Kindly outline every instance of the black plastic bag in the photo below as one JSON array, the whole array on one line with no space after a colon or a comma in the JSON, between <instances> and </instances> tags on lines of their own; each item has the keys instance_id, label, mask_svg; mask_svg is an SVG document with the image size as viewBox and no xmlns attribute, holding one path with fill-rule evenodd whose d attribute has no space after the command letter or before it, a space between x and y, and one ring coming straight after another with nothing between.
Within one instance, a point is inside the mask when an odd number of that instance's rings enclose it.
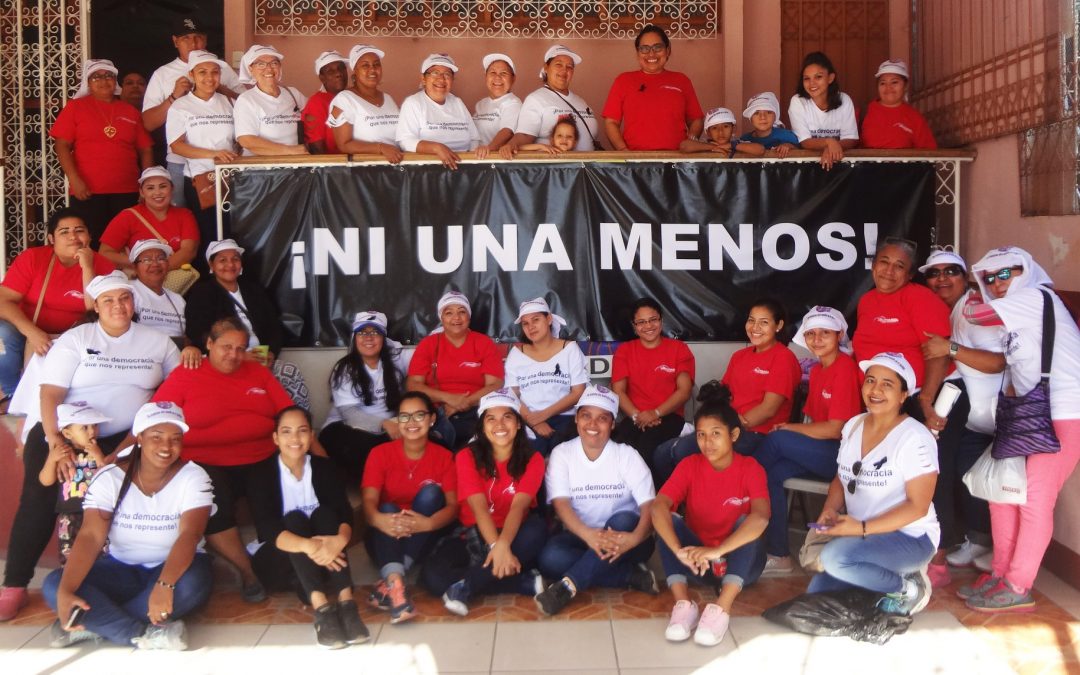
<instances>
[{"instance_id":1,"label":"black plastic bag","mask_svg":"<svg viewBox=\"0 0 1080 675\"><path fill-rule=\"evenodd\" d=\"M876 605L882 594L862 589L847 589L811 594L804 594L766 610L762 616L768 620L801 633L818 636L848 636L856 640L880 645L885 643L894 635L906 632L912 621L912 617L883 613Z\"/></svg>"}]
</instances>

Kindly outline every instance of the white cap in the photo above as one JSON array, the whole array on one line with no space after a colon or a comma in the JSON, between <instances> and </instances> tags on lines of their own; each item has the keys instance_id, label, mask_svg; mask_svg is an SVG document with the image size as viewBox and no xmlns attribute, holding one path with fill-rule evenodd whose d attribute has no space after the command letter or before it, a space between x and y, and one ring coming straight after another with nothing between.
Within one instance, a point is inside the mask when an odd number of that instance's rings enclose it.
<instances>
[{"instance_id":1,"label":"white cap","mask_svg":"<svg viewBox=\"0 0 1080 675\"><path fill-rule=\"evenodd\" d=\"M804 334L810 330L820 328L840 332L839 346L840 350L850 354L852 351L850 339L847 334L848 325L842 313L835 309L827 306L815 306L809 310L803 318L797 331L792 341L804 348L808 349Z\"/></svg>"},{"instance_id":2,"label":"white cap","mask_svg":"<svg viewBox=\"0 0 1080 675\"><path fill-rule=\"evenodd\" d=\"M566 325L566 321L561 317L551 311L546 299L539 297L520 303L518 316L514 323L520 324L524 316L533 313L543 313L548 314L552 317L551 330L553 336L558 337L562 328Z\"/></svg>"},{"instance_id":3,"label":"white cap","mask_svg":"<svg viewBox=\"0 0 1080 675\"><path fill-rule=\"evenodd\" d=\"M484 395L480 400L478 404L477 415L482 416L483 412L491 408L504 406L509 407L520 414L520 402L518 398L510 388L501 388Z\"/></svg>"},{"instance_id":4,"label":"white cap","mask_svg":"<svg viewBox=\"0 0 1080 675\"><path fill-rule=\"evenodd\" d=\"M348 59L350 70L355 68L355 64L366 54L371 53L375 54L380 59L384 58L385 52L369 44L359 44L351 47Z\"/></svg>"},{"instance_id":5,"label":"white cap","mask_svg":"<svg viewBox=\"0 0 1080 675\"><path fill-rule=\"evenodd\" d=\"M140 255L147 250L159 250L164 251L167 257L173 255L174 251L170 245L157 239L145 239L137 242L129 251L129 261L133 263L137 260Z\"/></svg>"},{"instance_id":6,"label":"white cap","mask_svg":"<svg viewBox=\"0 0 1080 675\"><path fill-rule=\"evenodd\" d=\"M456 304L464 306L468 314L471 316L471 305L467 296L458 291L451 290L445 293L439 300L437 304L437 314L441 315L442 311L448 306Z\"/></svg>"},{"instance_id":7,"label":"white cap","mask_svg":"<svg viewBox=\"0 0 1080 675\"><path fill-rule=\"evenodd\" d=\"M140 186L146 180L152 177L159 177L171 181L171 176L166 168L156 164L155 166L151 166L143 170L139 177L138 182Z\"/></svg>"},{"instance_id":8,"label":"white cap","mask_svg":"<svg viewBox=\"0 0 1080 675\"><path fill-rule=\"evenodd\" d=\"M186 62L188 66L189 71L194 69L198 64L211 62L216 63L223 71L229 66L214 53L204 50L192 50L189 54Z\"/></svg>"},{"instance_id":9,"label":"white cap","mask_svg":"<svg viewBox=\"0 0 1080 675\"><path fill-rule=\"evenodd\" d=\"M134 293L134 289L127 277L124 273L118 270L114 270L108 274L94 277L86 286L86 292L91 298L95 299L102 294L111 290L122 289Z\"/></svg>"},{"instance_id":10,"label":"white cap","mask_svg":"<svg viewBox=\"0 0 1080 675\"><path fill-rule=\"evenodd\" d=\"M497 61L505 61L509 66L513 74L516 74L516 67L512 59L508 55L500 53L491 53L484 56L482 60L483 68L485 72L489 68L491 64Z\"/></svg>"},{"instance_id":11,"label":"white cap","mask_svg":"<svg viewBox=\"0 0 1080 675\"><path fill-rule=\"evenodd\" d=\"M280 61L284 60L284 55L271 46L267 46L255 44L250 47L244 54L241 59L241 66L239 74L239 81L244 84L254 84L255 80L249 65L262 56L272 56L276 58ZM280 71L278 78L280 80Z\"/></svg>"},{"instance_id":12,"label":"white cap","mask_svg":"<svg viewBox=\"0 0 1080 675\"><path fill-rule=\"evenodd\" d=\"M87 425L108 422L112 419L94 408L88 403L84 401L68 403L62 404L57 407L57 420L58 428L62 429L67 426L73 424L82 424Z\"/></svg>"},{"instance_id":13,"label":"white cap","mask_svg":"<svg viewBox=\"0 0 1080 675\"><path fill-rule=\"evenodd\" d=\"M575 65L579 65L582 61L582 59L579 55L563 45L557 44L551 47L545 52L544 61L546 63L556 56L564 55L570 57Z\"/></svg>"},{"instance_id":14,"label":"white cap","mask_svg":"<svg viewBox=\"0 0 1080 675\"><path fill-rule=\"evenodd\" d=\"M910 79L907 63L900 59L891 59L885 61L880 64L875 75L875 79L885 74L896 74L906 79Z\"/></svg>"},{"instance_id":15,"label":"white cap","mask_svg":"<svg viewBox=\"0 0 1080 675\"><path fill-rule=\"evenodd\" d=\"M895 372L905 381L908 391L913 391L916 387L916 376L912 367L903 354L895 352L883 352L876 355L872 359L859 361L859 367L865 373L871 366L878 365L885 367Z\"/></svg>"},{"instance_id":16,"label":"white cap","mask_svg":"<svg viewBox=\"0 0 1080 675\"><path fill-rule=\"evenodd\" d=\"M239 246L234 239L229 238L211 242L208 246L205 255L206 260L210 262L213 256L219 252L229 250L235 250L241 255L244 253L245 249Z\"/></svg>"},{"instance_id":17,"label":"white cap","mask_svg":"<svg viewBox=\"0 0 1080 675\"><path fill-rule=\"evenodd\" d=\"M773 92L762 92L751 97L747 102L746 107L742 113L745 119L750 119L755 112L763 110L770 111L779 119L780 115L780 107L779 102L776 96Z\"/></svg>"},{"instance_id":18,"label":"white cap","mask_svg":"<svg viewBox=\"0 0 1080 675\"><path fill-rule=\"evenodd\" d=\"M924 265L918 268L919 272L925 274L926 271L933 266L941 264L953 264L957 265L967 272L967 266L963 258L952 250L938 250L931 253Z\"/></svg>"},{"instance_id":19,"label":"white cap","mask_svg":"<svg viewBox=\"0 0 1080 675\"><path fill-rule=\"evenodd\" d=\"M339 62L344 64L348 64L350 60L336 50L329 50L321 53L315 61L315 74L320 75L322 68L332 63Z\"/></svg>"},{"instance_id":20,"label":"white cap","mask_svg":"<svg viewBox=\"0 0 1080 675\"><path fill-rule=\"evenodd\" d=\"M591 406L600 408L612 414L613 417L617 416L619 408L619 400L617 395L609 389L600 385L588 385L575 405L575 409L579 409L585 406Z\"/></svg>"},{"instance_id":21,"label":"white cap","mask_svg":"<svg viewBox=\"0 0 1080 675\"><path fill-rule=\"evenodd\" d=\"M118 70L110 59L89 59L84 62L82 76L80 85L72 98L80 98L89 95L89 78L91 74L102 70L113 73L114 77L118 75ZM115 88L115 95L119 95L122 92L118 82Z\"/></svg>"},{"instance_id":22,"label":"white cap","mask_svg":"<svg viewBox=\"0 0 1080 675\"><path fill-rule=\"evenodd\" d=\"M147 403L140 407L135 416L132 429L133 435L138 435L148 428L161 423L170 423L178 427L184 432L188 431L189 427L185 420L182 408L173 402L165 401Z\"/></svg>"},{"instance_id":23,"label":"white cap","mask_svg":"<svg viewBox=\"0 0 1080 675\"><path fill-rule=\"evenodd\" d=\"M379 311L369 310L355 314L352 324L352 329L353 335L366 327L371 326L375 327L384 337L387 333L387 316Z\"/></svg>"},{"instance_id":24,"label":"white cap","mask_svg":"<svg viewBox=\"0 0 1080 675\"><path fill-rule=\"evenodd\" d=\"M704 126L705 130L717 124L726 123L736 124L736 119L732 111L726 108L721 107L709 110L706 114Z\"/></svg>"},{"instance_id":25,"label":"white cap","mask_svg":"<svg viewBox=\"0 0 1080 675\"><path fill-rule=\"evenodd\" d=\"M456 74L459 70L454 61L448 54L442 53L431 53L422 62L420 70L421 74L425 74L431 68L435 66L444 66Z\"/></svg>"}]
</instances>

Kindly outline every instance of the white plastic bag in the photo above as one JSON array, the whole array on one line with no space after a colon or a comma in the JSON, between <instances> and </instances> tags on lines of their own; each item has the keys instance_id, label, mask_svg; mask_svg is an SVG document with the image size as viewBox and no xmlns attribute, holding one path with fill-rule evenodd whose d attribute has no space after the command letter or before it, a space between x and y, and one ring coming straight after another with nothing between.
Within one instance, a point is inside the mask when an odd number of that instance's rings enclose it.
<instances>
[{"instance_id":1,"label":"white plastic bag","mask_svg":"<svg viewBox=\"0 0 1080 675\"><path fill-rule=\"evenodd\" d=\"M1026 504L1026 457L1013 457L1002 459L994 459L991 455L991 447L987 448L973 466L963 477L963 482L973 496L995 503L1016 504Z\"/></svg>"}]
</instances>

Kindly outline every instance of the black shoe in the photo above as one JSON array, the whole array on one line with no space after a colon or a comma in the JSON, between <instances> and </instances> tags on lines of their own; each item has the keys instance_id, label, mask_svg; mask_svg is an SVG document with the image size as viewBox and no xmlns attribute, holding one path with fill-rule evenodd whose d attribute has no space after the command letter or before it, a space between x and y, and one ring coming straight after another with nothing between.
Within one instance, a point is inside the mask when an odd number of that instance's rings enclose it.
<instances>
[{"instance_id":1,"label":"black shoe","mask_svg":"<svg viewBox=\"0 0 1080 675\"><path fill-rule=\"evenodd\" d=\"M263 585L257 579L251 583L242 586L242 599L248 603L260 603L267 599L267 593Z\"/></svg>"},{"instance_id":2,"label":"black shoe","mask_svg":"<svg viewBox=\"0 0 1080 675\"><path fill-rule=\"evenodd\" d=\"M659 595L659 590L655 576L645 563L639 563L631 568L628 584L629 589L640 591L652 595Z\"/></svg>"},{"instance_id":3,"label":"black shoe","mask_svg":"<svg viewBox=\"0 0 1080 675\"><path fill-rule=\"evenodd\" d=\"M540 611L549 616L555 615L569 604L573 597L570 590L562 580L559 580L549 586L543 591L537 594L534 598L536 604Z\"/></svg>"},{"instance_id":4,"label":"black shoe","mask_svg":"<svg viewBox=\"0 0 1080 675\"><path fill-rule=\"evenodd\" d=\"M338 616L345 641L350 645L359 644L367 641L370 636L368 629L360 617L358 607L354 600L346 600L337 604Z\"/></svg>"},{"instance_id":5,"label":"black shoe","mask_svg":"<svg viewBox=\"0 0 1080 675\"><path fill-rule=\"evenodd\" d=\"M318 644L329 649L341 649L347 644L338 615L336 603L328 603L315 610L314 617L314 627Z\"/></svg>"}]
</instances>

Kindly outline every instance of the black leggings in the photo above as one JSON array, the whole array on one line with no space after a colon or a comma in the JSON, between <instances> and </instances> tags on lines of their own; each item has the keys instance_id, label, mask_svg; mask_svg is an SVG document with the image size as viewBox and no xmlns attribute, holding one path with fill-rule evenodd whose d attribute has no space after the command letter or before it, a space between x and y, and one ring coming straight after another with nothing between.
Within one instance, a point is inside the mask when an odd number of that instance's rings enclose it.
<instances>
[{"instance_id":1,"label":"black leggings","mask_svg":"<svg viewBox=\"0 0 1080 675\"><path fill-rule=\"evenodd\" d=\"M319 440L330 457L344 470L351 485L360 485L366 460L372 449L376 446L390 441L389 435L385 433L375 434L352 427L341 420L327 425L319 434Z\"/></svg>"},{"instance_id":2,"label":"black leggings","mask_svg":"<svg viewBox=\"0 0 1080 675\"><path fill-rule=\"evenodd\" d=\"M275 542L264 542L253 557L252 566L261 583L271 591L295 590L303 603L310 604L312 592L322 592L332 601L336 601L337 595L352 584L350 570L347 566L336 572L317 564L305 553L288 553L278 549ZM298 536L305 537L337 535L340 524L331 509L318 507L308 516L298 510L291 511L283 516L284 529Z\"/></svg>"}]
</instances>

